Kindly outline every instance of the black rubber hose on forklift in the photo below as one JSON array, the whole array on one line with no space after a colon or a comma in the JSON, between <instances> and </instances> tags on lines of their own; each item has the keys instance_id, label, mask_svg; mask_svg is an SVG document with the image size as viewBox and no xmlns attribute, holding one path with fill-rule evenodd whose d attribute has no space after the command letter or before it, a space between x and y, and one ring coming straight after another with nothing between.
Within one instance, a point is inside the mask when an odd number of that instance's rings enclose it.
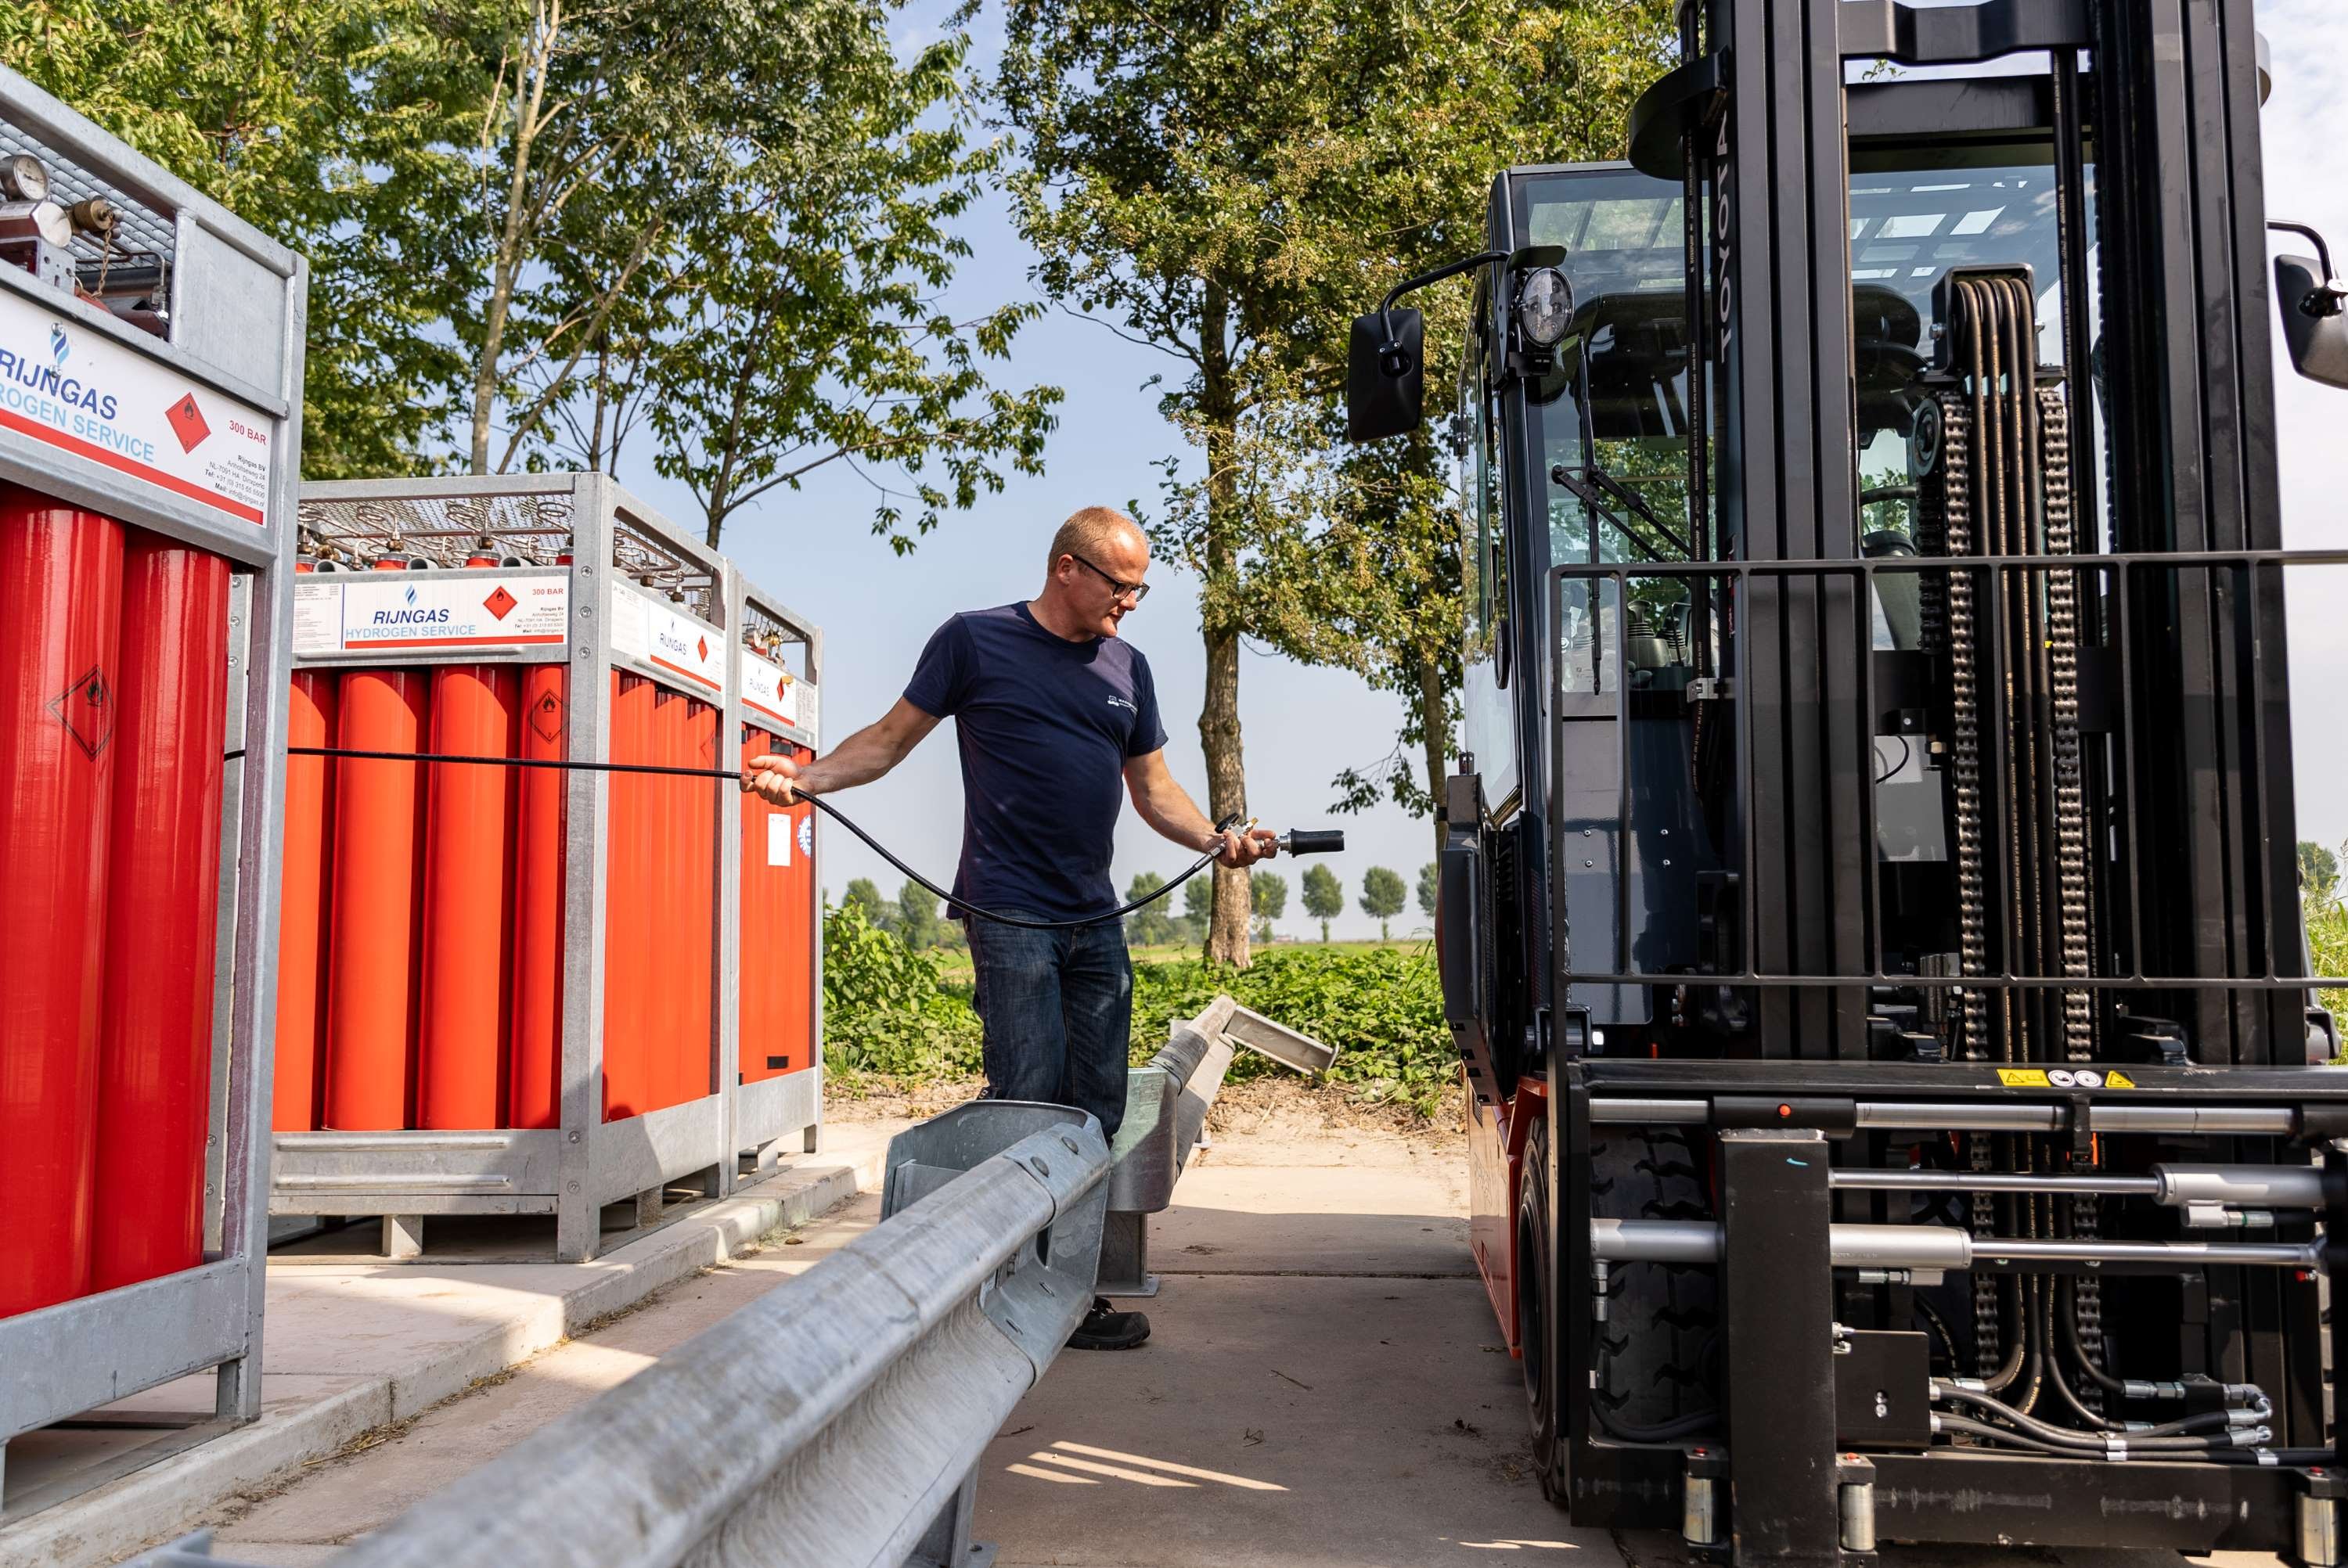
<instances>
[{"instance_id":1,"label":"black rubber hose on forklift","mask_svg":"<svg viewBox=\"0 0 2348 1568\"><path fill-rule=\"evenodd\" d=\"M2114 1458L2112 1445L2080 1433L2076 1441L2058 1444L2041 1440L2015 1431L1956 1416L1941 1416L1941 1430L2066 1458ZM2130 1458L2187 1459L2250 1463L2266 1462L2256 1450L2245 1448L2215 1448L2168 1440L2142 1445L2116 1439L2112 1440L2121 1450L2119 1462ZM2333 1457L2329 1450L2265 1450L2280 1464L2325 1463Z\"/></svg>"},{"instance_id":2,"label":"black rubber hose on forklift","mask_svg":"<svg viewBox=\"0 0 2348 1568\"><path fill-rule=\"evenodd\" d=\"M1921 1294L1912 1297L1912 1305L1923 1317L1939 1338L1943 1348L1947 1353L1952 1376L1961 1374L1962 1363L1950 1327L1938 1311Z\"/></svg>"},{"instance_id":3,"label":"black rubber hose on forklift","mask_svg":"<svg viewBox=\"0 0 2348 1568\"><path fill-rule=\"evenodd\" d=\"M2053 1426L1980 1392L1943 1382L1934 1383L1934 1397L1967 1403L2013 1425L2015 1436L2027 1436L2037 1441L2063 1445L2104 1448L2106 1440L2103 1435ZM2137 1432L2111 1434L2132 1448L2141 1445L2152 1450L2206 1446L2209 1436L2233 1429L2226 1411L2205 1412Z\"/></svg>"}]
</instances>

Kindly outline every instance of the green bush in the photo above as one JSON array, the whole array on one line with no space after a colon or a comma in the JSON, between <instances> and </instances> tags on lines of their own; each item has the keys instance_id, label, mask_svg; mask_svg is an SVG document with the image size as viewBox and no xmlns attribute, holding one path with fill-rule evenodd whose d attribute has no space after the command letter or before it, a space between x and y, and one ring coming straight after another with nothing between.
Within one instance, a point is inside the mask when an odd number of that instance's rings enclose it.
<instances>
[{"instance_id":1,"label":"green bush","mask_svg":"<svg viewBox=\"0 0 2348 1568\"><path fill-rule=\"evenodd\" d=\"M828 1071L880 1073L900 1076L975 1075L981 1069L981 1027L965 993L941 981L939 957L910 948L893 934L874 925L860 903L826 907L824 930L825 1062Z\"/></svg>"},{"instance_id":2,"label":"green bush","mask_svg":"<svg viewBox=\"0 0 2348 1568\"><path fill-rule=\"evenodd\" d=\"M1428 1115L1457 1073L1457 1057L1443 1010L1435 963L1428 948L1352 951L1302 946L1262 954L1247 970L1209 966L1198 958L1137 965L1132 1060L1145 1062L1166 1039L1169 1021L1196 1015L1220 991L1227 991L1243 1005L1339 1050L1331 1081L1356 1085L1362 1099L1400 1101ZM1281 1073L1288 1071L1252 1052L1235 1055L1230 1076L1235 1081Z\"/></svg>"},{"instance_id":3,"label":"green bush","mask_svg":"<svg viewBox=\"0 0 2348 1568\"><path fill-rule=\"evenodd\" d=\"M1243 1004L1339 1050L1331 1080L1354 1085L1364 1100L1401 1102L1429 1114L1458 1071L1431 954L1426 948L1358 951L1308 946L1261 954L1248 970L1210 966L1196 958L1136 964L1131 1060L1143 1063L1166 1040L1169 1020L1195 1016L1221 990ZM942 979L939 956L910 949L896 936L873 925L859 904L825 910L825 1057L828 1071L922 1079L981 1072L981 1029L965 989ZM1251 1051L1236 1055L1230 1074L1235 1081L1288 1071Z\"/></svg>"}]
</instances>

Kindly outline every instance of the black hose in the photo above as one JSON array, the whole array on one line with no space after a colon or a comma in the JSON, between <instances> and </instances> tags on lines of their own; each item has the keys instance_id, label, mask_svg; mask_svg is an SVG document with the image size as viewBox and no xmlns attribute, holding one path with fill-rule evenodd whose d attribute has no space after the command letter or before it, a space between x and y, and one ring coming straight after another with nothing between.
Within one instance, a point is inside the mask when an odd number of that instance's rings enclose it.
<instances>
[{"instance_id":1,"label":"black hose","mask_svg":"<svg viewBox=\"0 0 2348 1568\"><path fill-rule=\"evenodd\" d=\"M2099 1440L2078 1435L2074 1442L2057 1443L2040 1440L2019 1432L1952 1415L1939 1417L1941 1430L2066 1458L2112 1458L2110 1447ZM2172 1440L2141 1446L2133 1440L2115 1440L2129 1457L2188 1458L2231 1462L2259 1462L2259 1450L2245 1448L2216 1447ZM2277 1463L2324 1463L2333 1457L2329 1450L2271 1450ZM2303 1454L2317 1457L2304 1459L2286 1457Z\"/></svg>"},{"instance_id":2,"label":"black hose","mask_svg":"<svg viewBox=\"0 0 2348 1568\"><path fill-rule=\"evenodd\" d=\"M1935 1396L1973 1405L2041 1441L2054 1444L2103 1448L2106 1440L2098 1435L2052 1426L1977 1390L1941 1382L1935 1385ZM2232 1430L2227 1411L2204 1412L2143 1431L2114 1434L2131 1448L2141 1444L2150 1450L2199 1446L2207 1440L2202 1435Z\"/></svg>"},{"instance_id":3,"label":"black hose","mask_svg":"<svg viewBox=\"0 0 2348 1568\"><path fill-rule=\"evenodd\" d=\"M1941 1315L1924 1296L1918 1295L1911 1297L1913 1307L1923 1316L1938 1337L1948 1356L1952 1375L1961 1375L1963 1366L1949 1327Z\"/></svg>"},{"instance_id":4,"label":"black hose","mask_svg":"<svg viewBox=\"0 0 2348 1568\"><path fill-rule=\"evenodd\" d=\"M1039 920L1004 915L978 907L935 885L894 855L843 813L814 794L801 793L795 797L838 822L896 869L954 909L994 923L1026 929L1076 929L1116 921L1169 895L1215 860L1220 850L1209 850L1186 869L1148 895L1097 916L1074 919ZM287 747L287 755L341 759L486 765L691 777L739 782L741 771L671 765L367 750L328 747ZM1218 826L1225 831L1238 820L1232 816ZM225 754L231 758L243 754L241 751Z\"/></svg>"}]
</instances>

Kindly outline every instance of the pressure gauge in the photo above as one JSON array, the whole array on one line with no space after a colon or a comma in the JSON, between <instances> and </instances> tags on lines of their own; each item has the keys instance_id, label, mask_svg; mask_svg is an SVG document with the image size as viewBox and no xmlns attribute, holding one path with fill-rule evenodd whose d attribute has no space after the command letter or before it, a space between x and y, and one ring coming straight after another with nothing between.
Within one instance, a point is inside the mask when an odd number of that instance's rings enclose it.
<instances>
[{"instance_id":1,"label":"pressure gauge","mask_svg":"<svg viewBox=\"0 0 2348 1568\"><path fill-rule=\"evenodd\" d=\"M11 200L37 202L46 200L49 194L50 183L47 170L39 159L29 154L19 153L0 157L0 189Z\"/></svg>"}]
</instances>

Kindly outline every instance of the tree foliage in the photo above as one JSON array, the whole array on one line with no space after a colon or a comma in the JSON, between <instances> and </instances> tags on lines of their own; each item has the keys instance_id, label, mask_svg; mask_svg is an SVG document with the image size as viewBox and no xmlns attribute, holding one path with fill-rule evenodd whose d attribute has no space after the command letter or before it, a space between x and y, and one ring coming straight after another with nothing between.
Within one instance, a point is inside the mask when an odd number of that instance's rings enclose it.
<instances>
[{"instance_id":1,"label":"tree foliage","mask_svg":"<svg viewBox=\"0 0 2348 1568\"><path fill-rule=\"evenodd\" d=\"M1129 941L1142 945L1161 945L1178 940L1175 917L1169 913L1162 899L1152 903L1127 917L1126 924ZM1125 899L1129 903L1146 898L1164 887L1166 879L1160 873L1138 872L1132 877L1126 891Z\"/></svg>"},{"instance_id":2,"label":"tree foliage","mask_svg":"<svg viewBox=\"0 0 2348 1568\"><path fill-rule=\"evenodd\" d=\"M1437 917L1439 896L1440 875L1438 863L1429 862L1421 867L1416 879L1416 899L1421 912L1431 921Z\"/></svg>"},{"instance_id":3,"label":"tree foliage","mask_svg":"<svg viewBox=\"0 0 2348 1568\"><path fill-rule=\"evenodd\" d=\"M1303 906L1307 915L1321 924L1323 943L1329 941L1329 923L1344 912L1344 893L1342 880L1326 865L1315 865L1306 868L1302 878Z\"/></svg>"},{"instance_id":4,"label":"tree foliage","mask_svg":"<svg viewBox=\"0 0 2348 1568\"><path fill-rule=\"evenodd\" d=\"M1288 886L1285 878L1276 873L1259 869L1251 872L1249 882L1255 940L1268 942L1272 939L1273 925L1283 916L1287 903Z\"/></svg>"},{"instance_id":5,"label":"tree foliage","mask_svg":"<svg viewBox=\"0 0 2348 1568\"><path fill-rule=\"evenodd\" d=\"M1042 255L1036 278L1054 296L1170 358L1161 408L1196 455L1168 460L1164 506L1152 528L1159 548L1198 575L1208 675L1200 723L1212 816L1245 809L1237 650L1246 635L1313 660L1349 664L1415 695L1435 786L1444 747L1443 661L1456 642L1457 570L1426 559L1440 467L1426 442L1401 493L1369 506L1336 503L1371 488L1332 459L1348 320L1406 272L1481 248L1483 193L1494 170L1512 161L1619 149L1624 106L1665 59L1669 0L1577 0L1530 9L1492 0L1010 0L997 89L1026 162L1013 189L1020 227ZM1244 963L1248 907L1242 873L1219 872L1210 957ZM1332 591L1314 540L1341 522L1351 525L1349 591Z\"/></svg>"},{"instance_id":6,"label":"tree foliage","mask_svg":"<svg viewBox=\"0 0 2348 1568\"><path fill-rule=\"evenodd\" d=\"M657 466L700 497L710 540L742 507L824 462L851 461L875 480L874 526L901 547L1014 471L1036 473L1056 391L994 384L1031 302L948 317L939 302L969 248L956 228L998 150L972 133L963 12L949 14L944 37L901 63L889 36L897 0L28 0L0 9L0 58L312 260L304 466L311 477L542 466L556 460L611 470L631 430L651 424Z\"/></svg>"},{"instance_id":7,"label":"tree foliage","mask_svg":"<svg viewBox=\"0 0 2348 1568\"><path fill-rule=\"evenodd\" d=\"M1382 942L1390 940L1389 922L1392 917L1402 913L1406 906L1406 888L1399 874L1387 867L1373 866L1365 873L1360 901L1362 911L1379 921Z\"/></svg>"}]
</instances>

